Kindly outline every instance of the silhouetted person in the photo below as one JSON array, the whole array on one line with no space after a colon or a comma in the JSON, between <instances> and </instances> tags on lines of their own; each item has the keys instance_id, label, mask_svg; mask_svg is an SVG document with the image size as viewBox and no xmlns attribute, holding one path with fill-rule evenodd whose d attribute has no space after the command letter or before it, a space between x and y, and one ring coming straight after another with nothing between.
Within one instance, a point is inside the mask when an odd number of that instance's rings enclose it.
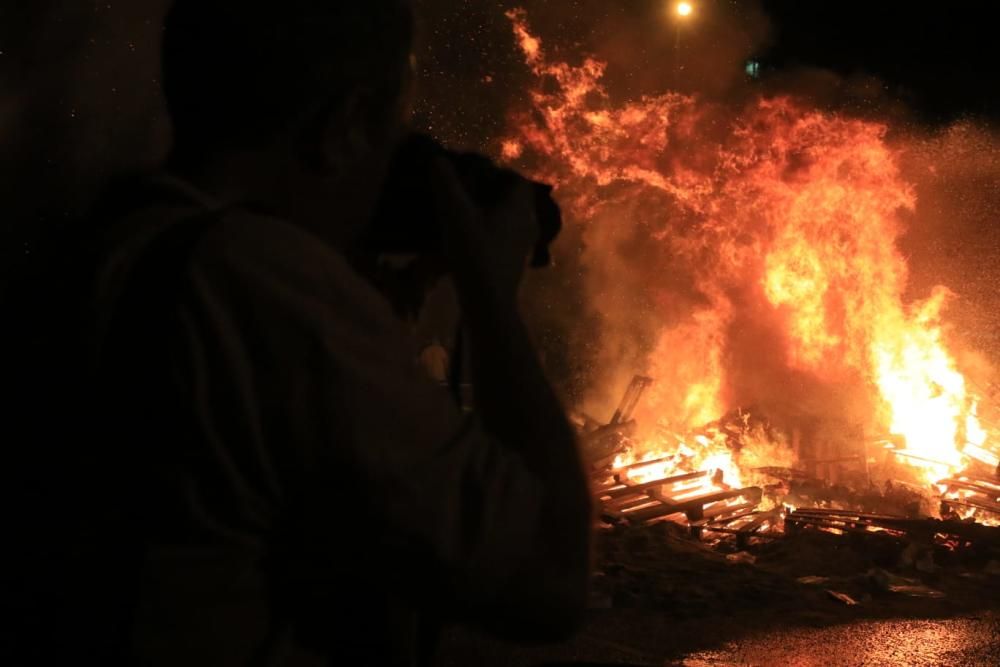
<instances>
[{"instance_id":1,"label":"silhouetted person","mask_svg":"<svg viewBox=\"0 0 1000 667\"><path fill-rule=\"evenodd\" d=\"M564 636L578 624L584 607L589 541L589 494L570 427L540 369L516 307L516 290L535 234L530 197L526 187L489 215L476 209L446 162L433 163L439 203L445 210L446 261L461 298L478 407L470 419L412 363L416 349L385 299L354 267L365 263L357 242L372 216L392 150L405 129L412 74L410 10L401 0L246 2L242 0L179 0L167 21L164 84L176 134L174 156L166 173L120 192L102 207L102 255L92 301L100 439L86 450L99 473L91 490L109 503L108 541L89 545L116 563L107 585L125 609L117 618L121 661L141 665L417 665L429 626L455 620L508 638L543 639Z\"/></svg>"}]
</instances>

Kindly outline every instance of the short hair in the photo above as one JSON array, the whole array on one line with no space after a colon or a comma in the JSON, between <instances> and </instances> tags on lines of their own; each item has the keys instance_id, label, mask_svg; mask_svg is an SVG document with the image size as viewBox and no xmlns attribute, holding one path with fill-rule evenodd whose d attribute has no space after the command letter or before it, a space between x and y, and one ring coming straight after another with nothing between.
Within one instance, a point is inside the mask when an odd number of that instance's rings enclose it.
<instances>
[{"instance_id":1,"label":"short hair","mask_svg":"<svg viewBox=\"0 0 1000 667\"><path fill-rule=\"evenodd\" d=\"M178 144L198 144L221 148L254 146L282 132L295 117L315 106L330 103L364 86L388 107L399 96L406 61L413 47L413 17L408 0L281 0L277 2L238 0L176 0L166 20L163 55L163 87Z\"/></svg>"}]
</instances>

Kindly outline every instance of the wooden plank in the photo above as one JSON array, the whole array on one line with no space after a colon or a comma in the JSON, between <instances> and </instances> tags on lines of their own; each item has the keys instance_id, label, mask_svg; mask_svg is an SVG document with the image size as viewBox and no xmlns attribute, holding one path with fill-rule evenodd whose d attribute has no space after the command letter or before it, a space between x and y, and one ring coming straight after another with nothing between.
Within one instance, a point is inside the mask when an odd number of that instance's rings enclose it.
<instances>
[{"instance_id":1,"label":"wooden plank","mask_svg":"<svg viewBox=\"0 0 1000 667\"><path fill-rule=\"evenodd\" d=\"M706 509L704 518L698 521L692 522L692 526L709 530L713 530L717 527L723 527L729 523L753 514L753 512L757 506L757 503L748 502L739 505L726 507L717 507Z\"/></svg>"},{"instance_id":2,"label":"wooden plank","mask_svg":"<svg viewBox=\"0 0 1000 667\"><path fill-rule=\"evenodd\" d=\"M975 492L983 495L993 501L1000 500L1000 489L994 488L990 488L980 484L954 479L948 479L937 483L940 485L945 485L951 489L961 489Z\"/></svg>"},{"instance_id":3,"label":"wooden plank","mask_svg":"<svg viewBox=\"0 0 1000 667\"><path fill-rule=\"evenodd\" d=\"M945 499L940 500L943 504L947 504L951 506L959 506L983 510L995 514L1000 514L1000 503L991 502L984 500L981 501L967 498L959 500Z\"/></svg>"},{"instance_id":4,"label":"wooden plank","mask_svg":"<svg viewBox=\"0 0 1000 667\"><path fill-rule=\"evenodd\" d=\"M673 455L647 461L634 463L629 465L613 469L612 472L616 474L623 472L625 472L660 463L673 460Z\"/></svg>"},{"instance_id":5,"label":"wooden plank","mask_svg":"<svg viewBox=\"0 0 1000 667\"><path fill-rule=\"evenodd\" d=\"M807 472L791 468L781 467L765 466L751 469L755 472L771 477L785 481L797 479L810 479L811 477Z\"/></svg>"},{"instance_id":6,"label":"wooden plank","mask_svg":"<svg viewBox=\"0 0 1000 667\"><path fill-rule=\"evenodd\" d=\"M953 520L942 520L926 518L916 519L903 517L820 509L804 510L800 509L788 514L785 520L787 529L791 530L810 525L821 525L846 531L861 532L871 532L853 526L876 527L888 530L889 534L906 533L913 535L930 536L938 533L956 536L966 540L989 544L1000 545L1000 528L992 527L977 523ZM975 507L971 503L957 500L945 500L941 503L958 506ZM1000 514L1000 504L996 511ZM988 508L974 507L992 511Z\"/></svg>"},{"instance_id":7,"label":"wooden plank","mask_svg":"<svg viewBox=\"0 0 1000 667\"><path fill-rule=\"evenodd\" d=\"M630 513L624 513L623 517L631 523L636 524L644 523L682 513L681 511L666 504L660 503L659 505L646 509Z\"/></svg>"},{"instance_id":8,"label":"wooden plank","mask_svg":"<svg viewBox=\"0 0 1000 667\"><path fill-rule=\"evenodd\" d=\"M970 480L974 483L987 486L1000 492L1000 478L994 477L984 477L979 475L962 473L962 477Z\"/></svg>"},{"instance_id":9,"label":"wooden plank","mask_svg":"<svg viewBox=\"0 0 1000 667\"><path fill-rule=\"evenodd\" d=\"M854 512L847 510L831 510L819 508L799 508L789 514L788 517L805 516L828 517L850 517L856 519L863 519L877 521L908 521L908 517L860 512Z\"/></svg>"},{"instance_id":10,"label":"wooden plank","mask_svg":"<svg viewBox=\"0 0 1000 667\"><path fill-rule=\"evenodd\" d=\"M739 527L740 532L745 533L750 533L754 532L761 527L765 523L774 520L778 515L775 511L759 512L750 522Z\"/></svg>"},{"instance_id":11,"label":"wooden plank","mask_svg":"<svg viewBox=\"0 0 1000 667\"><path fill-rule=\"evenodd\" d=\"M938 460L933 459L911 452L908 450L885 450L896 456L922 461L928 463L945 467L949 467L948 463Z\"/></svg>"},{"instance_id":12,"label":"wooden plank","mask_svg":"<svg viewBox=\"0 0 1000 667\"><path fill-rule=\"evenodd\" d=\"M740 548L745 548L750 537L754 537L770 539L781 539L784 534L771 532L765 533L756 532L766 521L778 518L779 512L773 510L762 512L755 512L756 504L748 503L738 507L749 508L749 511L742 511L735 515L715 521L706 521L702 525L692 524L692 529L699 533L703 531L735 535ZM738 520L757 515L756 518L744 525L732 527Z\"/></svg>"},{"instance_id":13,"label":"wooden plank","mask_svg":"<svg viewBox=\"0 0 1000 667\"><path fill-rule=\"evenodd\" d=\"M805 522L793 522L789 523L786 517L786 526L793 526L797 528L810 527L819 529L826 528L834 529L843 532L847 532L859 534L873 534L877 533L898 538L902 537L906 531L869 524L847 524L831 520L824 520L818 519ZM869 528L876 529L871 531Z\"/></svg>"},{"instance_id":14,"label":"wooden plank","mask_svg":"<svg viewBox=\"0 0 1000 667\"><path fill-rule=\"evenodd\" d=\"M640 461L624 466L613 469L613 472L617 473L629 471L670 461L674 459L673 455L652 459L644 461Z\"/></svg>"},{"instance_id":15,"label":"wooden plank","mask_svg":"<svg viewBox=\"0 0 1000 667\"><path fill-rule=\"evenodd\" d=\"M749 487L742 489L733 489L706 494L679 502L665 502L662 507L654 507L633 512L627 514L629 520L637 522L643 522L673 513L695 513L703 515L706 505L743 496L754 497L758 503L762 495L761 489L757 487ZM695 520L693 517L689 516L689 520ZM698 520L704 516L697 516Z\"/></svg>"},{"instance_id":16,"label":"wooden plank","mask_svg":"<svg viewBox=\"0 0 1000 667\"><path fill-rule=\"evenodd\" d=\"M637 492L642 492L662 486L707 477L709 473L705 470L700 472L688 473L671 477L636 484L624 483L618 488L605 491L602 495L613 499L625 495Z\"/></svg>"},{"instance_id":17,"label":"wooden plank","mask_svg":"<svg viewBox=\"0 0 1000 667\"><path fill-rule=\"evenodd\" d=\"M600 497L610 491L621 488L622 484L615 480L608 480L610 481L598 482L595 481L592 485L592 490L597 497Z\"/></svg>"},{"instance_id":18,"label":"wooden plank","mask_svg":"<svg viewBox=\"0 0 1000 667\"><path fill-rule=\"evenodd\" d=\"M635 496L622 499L616 499L611 502L605 503L604 507L614 510L625 512L631 511L638 506L654 502L661 502L659 499L653 498L645 494L639 494Z\"/></svg>"}]
</instances>

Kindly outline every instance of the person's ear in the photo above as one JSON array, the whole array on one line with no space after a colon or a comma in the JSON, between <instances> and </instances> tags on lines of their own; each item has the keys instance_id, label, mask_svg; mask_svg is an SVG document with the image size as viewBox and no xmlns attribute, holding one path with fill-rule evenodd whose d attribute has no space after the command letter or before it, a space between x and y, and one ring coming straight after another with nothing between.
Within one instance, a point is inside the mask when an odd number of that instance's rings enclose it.
<instances>
[{"instance_id":1,"label":"person's ear","mask_svg":"<svg viewBox=\"0 0 1000 667\"><path fill-rule=\"evenodd\" d=\"M318 173L335 175L344 173L370 150L370 144L364 122L359 111L361 104L359 96L352 95L323 107L313 115L312 120L305 125L302 137L300 153L303 161L309 169Z\"/></svg>"},{"instance_id":2,"label":"person's ear","mask_svg":"<svg viewBox=\"0 0 1000 667\"><path fill-rule=\"evenodd\" d=\"M324 155L324 162L332 168L343 171L365 162L376 152L383 138L381 133L382 129L371 111L371 105L363 94L356 93L343 100L332 113L328 114L323 122L320 145Z\"/></svg>"}]
</instances>

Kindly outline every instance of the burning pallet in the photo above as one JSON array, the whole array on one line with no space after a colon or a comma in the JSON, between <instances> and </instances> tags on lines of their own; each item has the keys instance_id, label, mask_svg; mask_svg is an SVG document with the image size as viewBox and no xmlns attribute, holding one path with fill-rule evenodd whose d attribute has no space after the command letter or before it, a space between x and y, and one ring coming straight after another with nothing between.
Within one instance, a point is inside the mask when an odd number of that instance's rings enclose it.
<instances>
[{"instance_id":1,"label":"burning pallet","mask_svg":"<svg viewBox=\"0 0 1000 667\"><path fill-rule=\"evenodd\" d=\"M705 519L691 523L692 536L699 537L704 533L715 533L726 534L735 536L737 547L742 550L747 547L751 538L775 539L782 536L782 532L774 529L781 525L782 509L778 508L764 511L758 510L754 507L747 507L737 512L714 519Z\"/></svg>"},{"instance_id":2,"label":"burning pallet","mask_svg":"<svg viewBox=\"0 0 1000 667\"><path fill-rule=\"evenodd\" d=\"M892 536L928 543L939 537L950 537L967 542L975 542L985 546L1000 547L1000 529L966 521L914 518L841 510L813 508L793 510L785 518L785 532L791 535L800 530L810 528L838 534L851 533L882 533Z\"/></svg>"},{"instance_id":3,"label":"burning pallet","mask_svg":"<svg viewBox=\"0 0 1000 667\"><path fill-rule=\"evenodd\" d=\"M644 524L672 517L684 517L692 524L734 515L757 507L762 497L762 490L757 487L733 489L709 471L688 472L640 482L630 476L631 472L666 462L670 459L647 460L627 465L614 465L621 455L627 451L628 438L634 426L632 415L643 393L654 382L651 378L635 375L609 423L598 427L590 418L590 427L583 435L585 449L589 454L596 495L602 507L601 515L612 521L621 521L633 524Z\"/></svg>"},{"instance_id":4,"label":"burning pallet","mask_svg":"<svg viewBox=\"0 0 1000 667\"><path fill-rule=\"evenodd\" d=\"M653 383L649 377L635 376L609 423L603 424L587 417L580 428L602 516L610 521L641 525L668 519L686 523L696 536L706 532L736 535L737 543L746 544L751 537L780 535L781 511L758 511L766 486L729 485L710 457L696 458L690 446L720 447L722 451L742 451L742 438L751 425L747 413L739 412L687 437L666 432L658 449L650 449L645 460L635 460L633 436L635 425L632 415L645 390ZM849 485L828 485L805 470L779 466L753 468L754 473L780 480L775 493L798 493L804 504L827 506L838 498L802 494L812 480L823 485L819 490L847 494L836 506L899 513L912 517L908 519L892 514L862 514L838 510L800 510L789 517L786 525L791 532L805 526L836 532L879 532L906 537L906 532L931 527L930 519L916 519L927 496L925 484L908 493L908 484L887 482L883 492L874 491L868 466L868 446L874 442L886 448L887 458L912 459L919 455L907 449L903 436L881 436L865 443L865 455L854 454L832 459L801 459L813 466L854 464L859 482L867 491L858 495ZM1000 478L994 477L982 452L963 474L941 481L941 515L946 520L974 518L984 524L1000 523ZM676 438L677 452L670 448L670 437ZM925 523L900 525L901 520ZM958 536L962 532L956 527L950 534ZM944 464L929 460L922 463ZM775 496L782 503L785 496Z\"/></svg>"},{"instance_id":5,"label":"burning pallet","mask_svg":"<svg viewBox=\"0 0 1000 667\"><path fill-rule=\"evenodd\" d=\"M937 484L943 491L941 502L943 515L947 516L953 514L960 515L972 513L985 513L1000 522L1000 479L989 478L968 474L959 477L942 480Z\"/></svg>"},{"instance_id":6,"label":"burning pallet","mask_svg":"<svg viewBox=\"0 0 1000 667\"><path fill-rule=\"evenodd\" d=\"M687 473L640 483L630 479L627 475L627 467L615 472L611 480L596 488L596 494L602 505L602 515L607 518L635 524L641 524L661 520L674 515L682 515L691 523L732 515L757 507L762 497L762 490L757 487L735 489L721 487L714 483L707 471ZM646 462L637 466L650 464Z\"/></svg>"}]
</instances>

